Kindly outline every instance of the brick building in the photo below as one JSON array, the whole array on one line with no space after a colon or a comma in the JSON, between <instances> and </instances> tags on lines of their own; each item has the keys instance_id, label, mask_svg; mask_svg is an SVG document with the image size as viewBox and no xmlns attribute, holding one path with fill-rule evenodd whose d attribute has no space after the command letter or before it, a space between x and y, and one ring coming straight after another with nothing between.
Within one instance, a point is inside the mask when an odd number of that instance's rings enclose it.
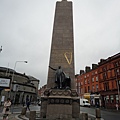
<instances>
[{"instance_id":1,"label":"brick building","mask_svg":"<svg viewBox=\"0 0 120 120\"><path fill-rule=\"evenodd\" d=\"M92 106L93 104L93 106L98 102L100 103L99 95L98 91L99 93L99 89L98 74L98 66L96 64L92 64L92 70L91 68L87 66L85 69L85 72L84 70L80 70L80 75L76 75L76 83L77 91L80 97L80 98L84 98L88 99Z\"/></svg>"},{"instance_id":2,"label":"brick building","mask_svg":"<svg viewBox=\"0 0 120 120\"><path fill-rule=\"evenodd\" d=\"M41 87L40 88L38 91L38 94L40 97L44 95L45 94L43 94L47 86L48 85L44 85Z\"/></svg>"},{"instance_id":3,"label":"brick building","mask_svg":"<svg viewBox=\"0 0 120 120\"><path fill-rule=\"evenodd\" d=\"M119 92L120 88L120 53L119 53L115 55L108 58L109 59L104 60L102 59L99 63L99 68L98 70L99 74L98 79L99 77L99 91L101 95L102 105L103 106L109 108L115 108L116 106L116 104L118 104L120 108L120 96Z\"/></svg>"},{"instance_id":4,"label":"brick building","mask_svg":"<svg viewBox=\"0 0 120 120\"><path fill-rule=\"evenodd\" d=\"M77 91L81 99L82 98L86 98L90 101L92 105L96 105L96 104L98 101L100 105L107 108L115 108L117 103L120 108L120 96L119 92L120 88L120 53L119 53L106 59L101 59L99 63L96 65L97 64L92 64L92 68L88 67L85 68L85 72L84 70L80 70L80 74L78 75L76 75L76 83Z\"/></svg>"}]
</instances>

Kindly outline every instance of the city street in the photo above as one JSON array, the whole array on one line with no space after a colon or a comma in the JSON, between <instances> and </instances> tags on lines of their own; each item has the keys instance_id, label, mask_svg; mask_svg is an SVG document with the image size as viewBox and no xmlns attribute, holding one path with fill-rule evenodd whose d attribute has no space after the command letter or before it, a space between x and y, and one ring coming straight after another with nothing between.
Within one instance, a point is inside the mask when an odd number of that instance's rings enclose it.
<instances>
[{"instance_id":1,"label":"city street","mask_svg":"<svg viewBox=\"0 0 120 120\"><path fill-rule=\"evenodd\" d=\"M105 120L120 120L120 111L115 111L105 110L101 110L101 117ZM81 107L80 108L80 112L87 112L90 116L95 117L95 108ZM22 105L20 105L12 107L13 113L20 113L22 109ZM30 105L30 109L33 110L39 111L40 110L40 106L36 105ZM0 107L0 114L2 112L2 108L4 107Z\"/></svg>"},{"instance_id":2,"label":"city street","mask_svg":"<svg viewBox=\"0 0 120 120\"><path fill-rule=\"evenodd\" d=\"M105 120L120 120L120 112L116 111L113 111L101 110L101 117ZM81 107L80 106L80 111L82 112L86 112L90 114L88 115L95 116L95 108Z\"/></svg>"}]
</instances>

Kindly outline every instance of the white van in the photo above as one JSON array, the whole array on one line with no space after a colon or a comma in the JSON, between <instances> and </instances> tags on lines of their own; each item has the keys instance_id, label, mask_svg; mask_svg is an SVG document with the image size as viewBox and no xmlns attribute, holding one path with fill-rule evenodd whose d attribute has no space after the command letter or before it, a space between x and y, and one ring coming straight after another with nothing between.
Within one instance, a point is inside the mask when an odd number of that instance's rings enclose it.
<instances>
[{"instance_id":1,"label":"white van","mask_svg":"<svg viewBox=\"0 0 120 120\"><path fill-rule=\"evenodd\" d=\"M86 99L80 99L80 106L86 106L90 107L90 104L88 100Z\"/></svg>"}]
</instances>

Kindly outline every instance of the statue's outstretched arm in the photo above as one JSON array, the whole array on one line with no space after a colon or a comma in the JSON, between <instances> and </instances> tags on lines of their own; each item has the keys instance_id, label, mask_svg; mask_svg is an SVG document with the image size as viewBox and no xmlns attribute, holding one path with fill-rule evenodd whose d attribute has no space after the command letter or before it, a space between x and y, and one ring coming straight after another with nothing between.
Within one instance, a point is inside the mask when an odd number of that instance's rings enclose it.
<instances>
[{"instance_id":1,"label":"statue's outstretched arm","mask_svg":"<svg viewBox=\"0 0 120 120\"><path fill-rule=\"evenodd\" d=\"M58 69L52 68L50 65L49 68L51 68L51 69L56 71Z\"/></svg>"}]
</instances>

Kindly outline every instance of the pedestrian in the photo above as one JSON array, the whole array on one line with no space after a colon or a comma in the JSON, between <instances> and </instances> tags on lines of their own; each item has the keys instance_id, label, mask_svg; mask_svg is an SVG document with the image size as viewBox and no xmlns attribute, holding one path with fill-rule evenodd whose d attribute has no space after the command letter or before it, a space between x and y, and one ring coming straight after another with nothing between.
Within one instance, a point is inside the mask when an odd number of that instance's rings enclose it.
<instances>
[{"instance_id":1,"label":"pedestrian","mask_svg":"<svg viewBox=\"0 0 120 120\"><path fill-rule=\"evenodd\" d=\"M30 107L30 103L29 99L27 99L26 104L28 110L30 111L29 105Z\"/></svg>"},{"instance_id":2,"label":"pedestrian","mask_svg":"<svg viewBox=\"0 0 120 120\"><path fill-rule=\"evenodd\" d=\"M3 116L3 120L8 120L8 115L10 114L10 110L11 104L10 98L7 98L7 101L5 101L3 111L2 113L5 114Z\"/></svg>"},{"instance_id":3,"label":"pedestrian","mask_svg":"<svg viewBox=\"0 0 120 120\"><path fill-rule=\"evenodd\" d=\"M97 102L96 105L97 108L101 107L99 106L99 102Z\"/></svg>"}]
</instances>

